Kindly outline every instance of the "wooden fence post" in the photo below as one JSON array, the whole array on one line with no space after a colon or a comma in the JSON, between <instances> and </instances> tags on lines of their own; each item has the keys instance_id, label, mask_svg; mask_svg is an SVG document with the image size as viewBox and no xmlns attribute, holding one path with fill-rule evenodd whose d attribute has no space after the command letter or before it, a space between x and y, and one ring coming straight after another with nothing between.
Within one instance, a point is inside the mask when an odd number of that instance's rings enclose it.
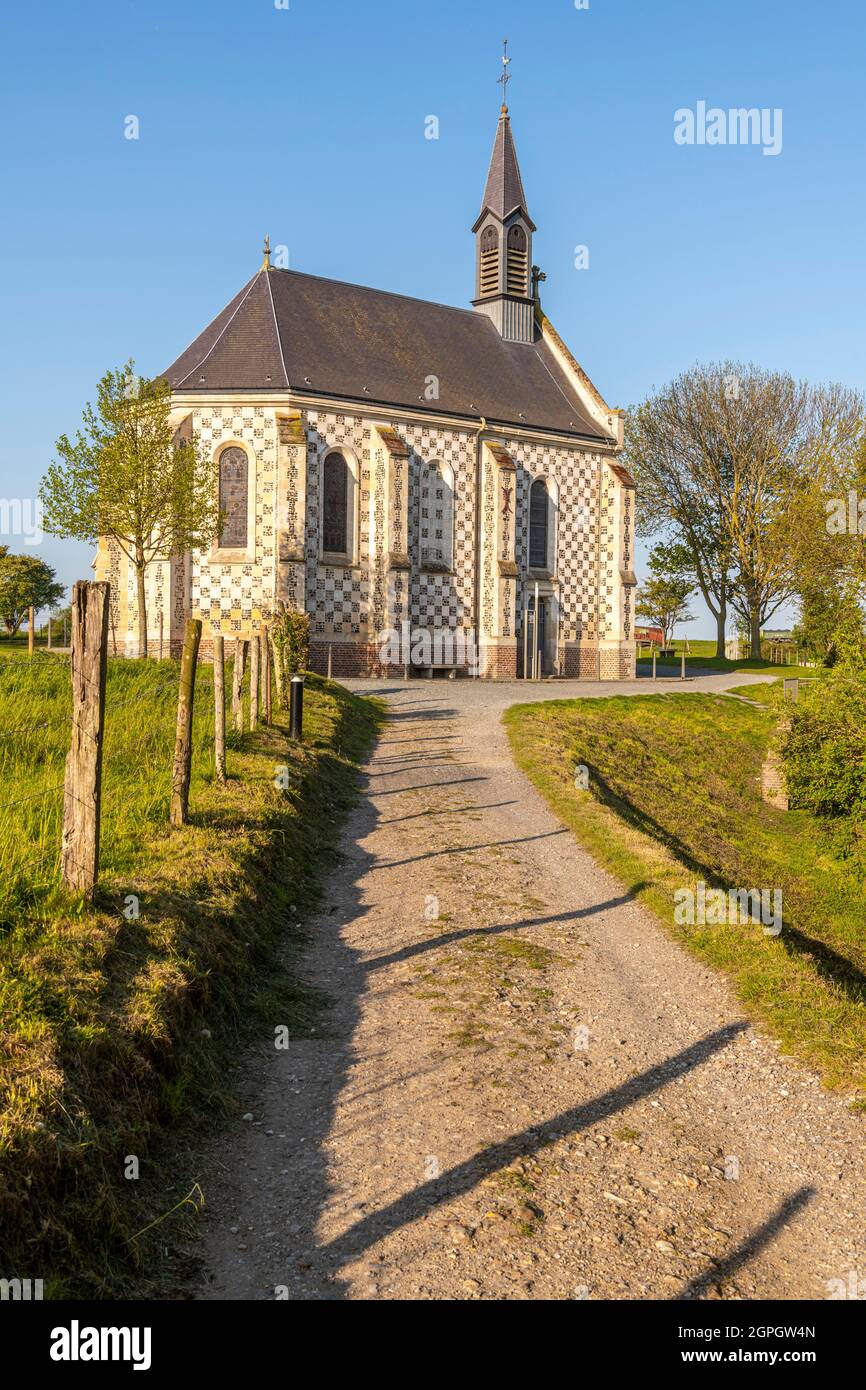
<instances>
[{"instance_id":1,"label":"wooden fence post","mask_svg":"<svg viewBox=\"0 0 866 1390\"><path fill-rule=\"evenodd\" d=\"M193 708L196 668L202 625L199 619L189 619L186 624L180 675L176 738L173 767L170 821L173 826L180 826L186 823L188 816L188 801L191 765Z\"/></svg>"},{"instance_id":2,"label":"wooden fence post","mask_svg":"<svg viewBox=\"0 0 866 1390\"><path fill-rule=\"evenodd\" d=\"M98 876L102 760L104 727L110 585L106 582L77 581L72 591L71 672L73 700L71 748L66 760L61 858L61 878L64 889L91 896Z\"/></svg>"},{"instance_id":3,"label":"wooden fence post","mask_svg":"<svg viewBox=\"0 0 866 1390\"><path fill-rule=\"evenodd\" d=\"M34 650L34 609L32 606L28 608L28 654L32 658Z\"/></svg>"},{"instance_id":4,"label":"wooden fence post","mask_svg":"<svg viewBox=\"0 0 866 1390\"><path fill-rule=\"evenodd\" d=\"M251 636L250 655L250 731L255 732L258 726L259 704L260 656L260 639L257 633Z\"/></svg>"},{"instance_id":5,"label":"wooden fence post","mask_svg":"<svg viewBox=\"0 0 866 1390\"><path fill-rule=\"evenodd\" d=\"M242 687L246 662L247 642L243 639L237 638L235 642L235 651L232 690L232 708L234 728L238 732L243 732L243 710Z\"/></svg>"},{"instance_id":6,"label":"wooden fence post","mask_svg":"<svg viewBox=\"0 0 866 1390\"><path fill-rule=\"evenodd\" d=\"M285 709L287 704L284 689L283 673L280 649L274 639L272 628L268 634L271 647L274 677L278 705L280 709Z\"/></svg>"},{"instance_id":7,"label":"wooden fence post","mask_svg":"<svg viewBox=\"0 0 866 1390\"><path fill-rule=\"evenodd\" d=\"M264 624L262 630L262 684L263 718L264 724L270 726L272 713L271 688L272 684L271 673L271 653L269 624Z\"/></svg>"},{"instance_id":8,"label":"wooden fence post","mask_svg":"<svg viewBox=\"0 0 866 1390\"><path fill-rule=\"evenodd\" d=\"M225 708L224 643L223 635L213 634L213 678L215 721L215 774L218 782L226 783Z\"/></svg>"}]
</instances>

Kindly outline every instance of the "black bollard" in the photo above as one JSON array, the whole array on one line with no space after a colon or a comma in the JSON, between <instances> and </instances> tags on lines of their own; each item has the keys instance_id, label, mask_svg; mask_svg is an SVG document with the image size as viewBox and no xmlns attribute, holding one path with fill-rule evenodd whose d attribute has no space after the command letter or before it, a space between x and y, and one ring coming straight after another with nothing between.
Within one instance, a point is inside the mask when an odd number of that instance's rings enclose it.
<instances>
[{"instance_id":1,"label":"black bollard","mask_svg":"<svg viewBox=\"0 0 866 1390\"><path fill-rule=\"evenodd\" d=\"M296 675L291 678L290 701L290 724L289 737L298 741L302 740L303 707L303 696L304 682L303 677Z\"/></svg>"}]
</instances>

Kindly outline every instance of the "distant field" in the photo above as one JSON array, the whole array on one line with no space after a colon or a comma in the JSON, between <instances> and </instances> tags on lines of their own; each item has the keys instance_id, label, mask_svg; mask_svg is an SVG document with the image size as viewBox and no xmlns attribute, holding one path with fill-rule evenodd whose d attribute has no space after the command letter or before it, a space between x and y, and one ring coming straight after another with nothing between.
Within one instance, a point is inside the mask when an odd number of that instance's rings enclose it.
<instances>
[{"instance_id":1,"label":"distant field","mask_svg":"<svg viewBox=\"0 0 866 1390\"><path fill-rule=\"evenodd\" d=\"M766 673L777 677L794 676L813 677L820 676L823 668L814 666L796 666L780 665L761 660L753 660L749 658L733 661L711 655L695 654L695 647L701 645L708 647L711 651L715 650L715 643L698 644L691 643L691 655L686 655L686 669L697 668L703 670L725 672ZM681 655L665 658L657 657L658 668L680 667ZM643 672L651 668L651 656L640 658L638 664Z\"/></svg>"}]
</instances>

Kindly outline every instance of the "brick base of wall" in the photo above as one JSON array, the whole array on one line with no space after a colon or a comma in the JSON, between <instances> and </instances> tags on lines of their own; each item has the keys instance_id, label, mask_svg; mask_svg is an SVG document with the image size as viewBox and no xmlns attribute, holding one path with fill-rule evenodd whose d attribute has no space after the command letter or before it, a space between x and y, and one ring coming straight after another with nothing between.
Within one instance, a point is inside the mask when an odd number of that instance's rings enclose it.
<instances>
[{"instance_id":1,"label":"brick base of wall","mask_svg":"<svg viewBox=\"0 0 866 1390\"><path fill-rule=\"evenodd\" d=\"M376 644L358 643L329 643L313 641L310 647L310 670L321 675L327 675L329 644L332 652L332 673L335 680L344 677L403 679L403 666L383 665L379 659L379 648ZM561 674L565 679L595 680L599 678L598 652L594 645L568 643L557 650ZM486 647L484 654L485 666L481 674L484 680L513 681L520 678L522 659L515 644ZM601 680L634 680L636 673L636 651L633 643L624 643L614 648L601 650ZM178 638L163 639L162 657L180 660L184 642ZM131 638L125 643L118 641L116 655L134 659L138 654L138 639ZM203 637L199 649L199 660L209 664L213 658L212 637ZM226 635L223 643L226 663L234 659L236 637ZM149 643L148 657L152 660L160 660L159 641ZM469 676L467 671L457 671L460 678ZM113 645L109 638L109 654L114 655ZM423 673L413 670L410 674L413 678Z\"/></svg>"},{"instance_id":2,"label":"brick base of wall","mask_svg":"<svg viewBox=\"0 0 866 1390\"><path fill-rule=\"evenodd\" d=\"M489 663L485 675L487 679L499 681L504 680L517 680L517 654L516 649L505 649L499 648Z\"/></svg>"},{"instance_id":3,"label":"brick base of wall","mask_svg":"<svg viewBox=\"0 0 866 1390\"><path fill-rule=\"evenodd\" d=\"M634 643L630 643L623 646L620 650L619 655L620 679L625 680L632 680L636 679L636 647Z\"/></svg>"},{"instance_id":4,"label":"brick base of wall","mask_svg":"<svg viewBox=\"0 0 866 1390\"><path fill-rule=\"evenodd\" d=\"M636 649L634 643L621 643L616 648L602 648L600 665L597 646L589 644L567 644L564 651L563 675L569 679L614 681L636 679Z\"/></svg>"},{"instance_id":5,"label":"brick base of wall","mask_svg":"<svg viewBox=\"0 0 866 1390\"><path fill-rule=\"evenodd\" d=\"M154 660L167 659L171 658L178 659L182 656L183 644L182 638L171 640L165 636L162 645L161 653L158 635L155 640L149 639L148 644L148 660ZM131 659L138 659L139 653L138 640L130 638L126 643L118 639L116 652L109 632L109 641L108 648L109 656L115 656Z\"/></svg>"},{"instance_id":6,"label":"brick base of wall","mask_svg":"<svg viewBox=\"0 0 866 1390\"><path fill-rule=\"evenodd\" d=\"M332 644L314 641L310 645L309 669L320 675L327 675L329 646L331 650L332 675L336 679L343 677L369 677L402 674L402 668L383 666L379 659L379 648L376 644L336 642Z\"/></svg>"}]
</instances>

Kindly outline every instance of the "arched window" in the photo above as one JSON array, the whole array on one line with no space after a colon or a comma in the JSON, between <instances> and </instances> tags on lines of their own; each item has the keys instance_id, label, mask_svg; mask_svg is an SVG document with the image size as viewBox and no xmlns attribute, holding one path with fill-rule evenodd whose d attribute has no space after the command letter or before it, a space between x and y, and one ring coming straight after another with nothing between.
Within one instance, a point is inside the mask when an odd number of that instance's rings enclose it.
<instances>
[{"instance_id":1,"label":"arched window","mask_svg":"<svg viewBox=\"0 0 866 1390\"><path fill-rule=\"evenodd\" d=\"M497 293L499 286L499 267L498 234L496 228L492 225L488 225L482 233L480 245L480 296Z\"/></svg>"},{"instance_id":2,"label":"arched window","mask_svg":"<svg viewBox=\"0 0 866 1390\"><path fill-rule=\"evenodd\" d=\"M525 295L527 291L528 246L526 233L520 225L514 225L509 230L507 238L507 293L517 295Z\"/></svg>"},{"instance_id":3,"label":"arched window","mask_svg":"<svg viewBox=\"0 0 866 1390\"><path fill-rule=\"evenodd\" d=\"M349 471L347 462L342 453L332 452L325 457L323 473L322 520L322 552L340 555L348 554L348 501Z\"/></svg>"},{"instance_id":4,"label":"arched window","mask_svg":"<svg viewBox=\"0 0 866 1390\"><path fill-rule=\"evenodd\" d=\"M229 446L221 451L219 458L219 506L222 517L222 525L218 545L224 549L246 549L248 542L248 512L249 462L245 450L237 446Z\"/></svg>"},{"instance_id":5,"label":"arched window","mask_svg":"<svg viewBox=\"0 0 866 1390\"><path fill-rule=\"evenodd\" d=\"M430 461L422 464L420 486L420 557L422 568L451 569L453 562L453 543L454 475L449 465Z\"/></svg>"},{"instance_id":6,"label":"arched window","mask_svg":"<svg viewBox=\"0 0 866 1390\"><path fill-rule=\"evenodd\" d=\"M546 482L542 479L537 479L531 484L529 515L529 568L534 569L548 569L549 498Z\"/></svg>"}]
</instances>

